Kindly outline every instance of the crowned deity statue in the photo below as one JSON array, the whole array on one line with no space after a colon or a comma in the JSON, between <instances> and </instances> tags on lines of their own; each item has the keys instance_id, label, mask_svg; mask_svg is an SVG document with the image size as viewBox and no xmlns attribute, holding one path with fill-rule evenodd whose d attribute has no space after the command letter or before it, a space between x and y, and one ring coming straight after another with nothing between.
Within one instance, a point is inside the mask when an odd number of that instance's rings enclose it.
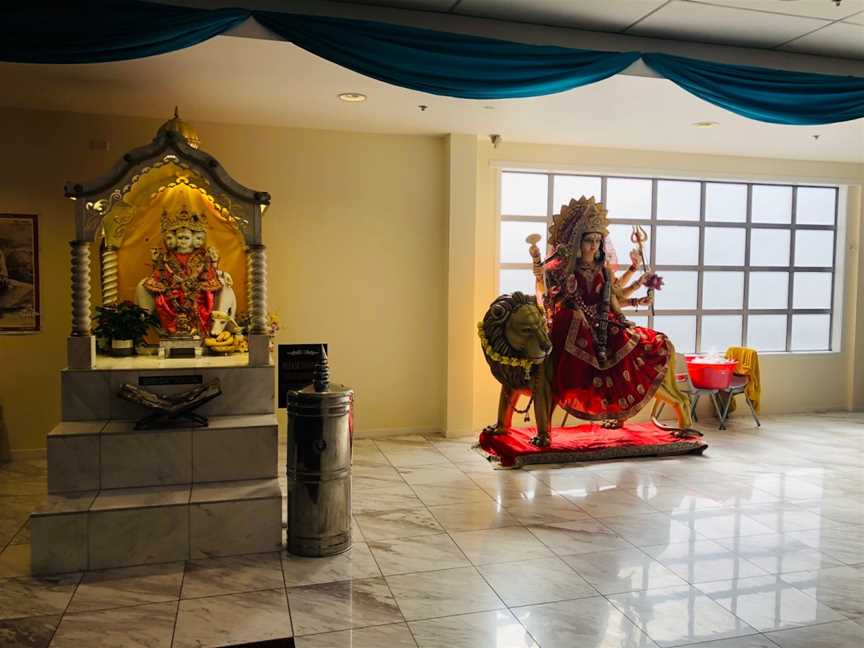
<instances>
[{"instance_id":1,"label":"crowned deity statue","mask_svg":"<svg viewBox=\"0 0 864 648\"><path fill-rule=\"evenodd\" d=\"M216 295L224 286L217 268L218 254L215 249L206 247L207 228L205 214L191 212L183 206L178 212L171 214L166 210L162 213L161 226L164 248L152 250L153 273L140 284L152 297L154 308L164 332L173 337L207 336L210 330Z\"/></svg>"},{"instance_id":2,"label":"crowned deity statue","mask_svg":"<svg viewBox=\"0 0 864 648\"><path fill-rule=\"evenodd\" d=\"M659 287L660 278L647 271L630 283L639 255L638 251L631 252L632 263L622 276L616 277L610 257L615 254L608 239L607 210L592 198L583 197L564 206L550 229L550 243L554 252L544 263L535 258L535 274L545 289L542 299L550 326L550 334L554 355L553 390L561 407L580 419L602 421L606 426L615 427L638 412L656 395L680 407L683 398L670 376L669 368L675 352L672 343L663 333L636 325L625 317L621 306L650 305L653 300L653 287ZM648 297L630 297L638 288L648 285ZM683 425L689 424L688 413L680 412Z\"/></svg>"}]
</instances>

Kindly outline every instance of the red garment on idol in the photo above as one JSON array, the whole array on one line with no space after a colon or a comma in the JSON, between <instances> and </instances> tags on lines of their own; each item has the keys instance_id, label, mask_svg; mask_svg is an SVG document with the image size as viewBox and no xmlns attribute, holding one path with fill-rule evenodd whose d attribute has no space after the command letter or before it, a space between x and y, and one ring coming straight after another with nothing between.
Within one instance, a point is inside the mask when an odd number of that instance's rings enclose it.
<instances>
[{"instance_id":1,"label":"red garment on idol","mask_svg":"<svg viewBox=\"0 0 864 648\"><path fill-rule=\"evenodd\" d=\"M170 253L158 264L150 278L145 283L145 287L155 294L154 299L158 318L164 331L171 335L196 333L206 335L209 328L211 315L214 305L213 291L222 287L213 264L203 251L198 250L190 253Z\"/></svg>"},{"instance_id":2,"label":"red garment on idol","mask_svg":"<svg viewBox=\"0 0 864 648\"><path fill-rule=\"evenodd\" d=\"M587 276L577 271L570 283L571 294L560 303L553 315L552 332L554 370L553 389L560 406L573 415L583 420L625 419L637 413L653 397L664 377L674 349L664 334L645 328L625 325L623 319L610 309L607 331L607 360L602 364L597 355L594 331L603 294L604 273L598 268Z\"/></svg>"}]
</instances>

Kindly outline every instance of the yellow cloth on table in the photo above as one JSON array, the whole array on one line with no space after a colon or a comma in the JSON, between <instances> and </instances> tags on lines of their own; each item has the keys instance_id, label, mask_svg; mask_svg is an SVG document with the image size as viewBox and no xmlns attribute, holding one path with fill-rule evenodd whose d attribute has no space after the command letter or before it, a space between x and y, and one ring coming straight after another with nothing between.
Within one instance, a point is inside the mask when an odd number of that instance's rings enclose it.
<instances>
[{"instance_id":1,"label":"yellow cloth on table","mask_svg":"<svg viewBox=\"0 0 864 648\"><path fill-rule=\"evenodd\" d=\"M744 347L729 347L725 353L725 357L730 360L735 360L737 364L734 370L735 374L747 376L748 380L745 393L747 397L752 403L755 411L759 412L760 408L761 392L761 385L757 350ZM735 405L734 400L730 405L729 411L734 411Z\"/></svg>"}]
</instances>

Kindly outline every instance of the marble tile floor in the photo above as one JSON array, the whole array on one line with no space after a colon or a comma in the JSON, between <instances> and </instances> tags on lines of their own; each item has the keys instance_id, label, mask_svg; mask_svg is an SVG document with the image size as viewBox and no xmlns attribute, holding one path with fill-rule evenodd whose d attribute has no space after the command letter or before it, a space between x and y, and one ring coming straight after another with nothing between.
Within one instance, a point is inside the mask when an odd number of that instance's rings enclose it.
<instances>
[{"instance_id":1,"label":"marble tile floor","mask_svg":"<svg viewBox=\"0 0 864 648\"><path fill-rule=\"evenodd\" d=\"M354 442L353 548L345 554L323 559L299 558L284 551L34 578L29 575L30 540L27 516L45 492L45 460L23 460L0 466L0 648L171 648L232 646L293 636L298 648L536 647L549 648L699 647L723 648L861 648L864 640L864 413L764 416L762 429L750 427L749 417L736 417L726 431L703 427L710 447L704 456L547 466L515 471L498 470L470 448L475 439L408 436Z\"/></svg>"}]
</instances>

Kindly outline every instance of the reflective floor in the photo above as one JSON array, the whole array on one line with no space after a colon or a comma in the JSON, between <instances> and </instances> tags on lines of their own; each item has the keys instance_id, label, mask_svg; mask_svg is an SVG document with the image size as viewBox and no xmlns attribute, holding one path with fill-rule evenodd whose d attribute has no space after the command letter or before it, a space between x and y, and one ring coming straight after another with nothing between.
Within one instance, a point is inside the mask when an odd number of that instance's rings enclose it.
<instances>
[{"instance_id":1,"label":"reflective floor","mask_svg":"<svg viewBox=\"0 0 864 648\"><path fill-rule=\"evenodd\" d=\"M224 646L293 636L299 648L507 647L602 648L697 645L712 648L861 648L864 636L864 414L840 414L764 417L762 429L751 428L749 417L736 418L725 432L703 426L710 448L704 456L541 467L514 471L497 470L469 447L475 440L409 437L356 441L353 475L354 545L349 553L326 559L301 559L283 552L37 578L30 578L27 516L45 489L45 461L21 461L0 467L0 647L150 647Z\"/></svg>"}]
</instances>

